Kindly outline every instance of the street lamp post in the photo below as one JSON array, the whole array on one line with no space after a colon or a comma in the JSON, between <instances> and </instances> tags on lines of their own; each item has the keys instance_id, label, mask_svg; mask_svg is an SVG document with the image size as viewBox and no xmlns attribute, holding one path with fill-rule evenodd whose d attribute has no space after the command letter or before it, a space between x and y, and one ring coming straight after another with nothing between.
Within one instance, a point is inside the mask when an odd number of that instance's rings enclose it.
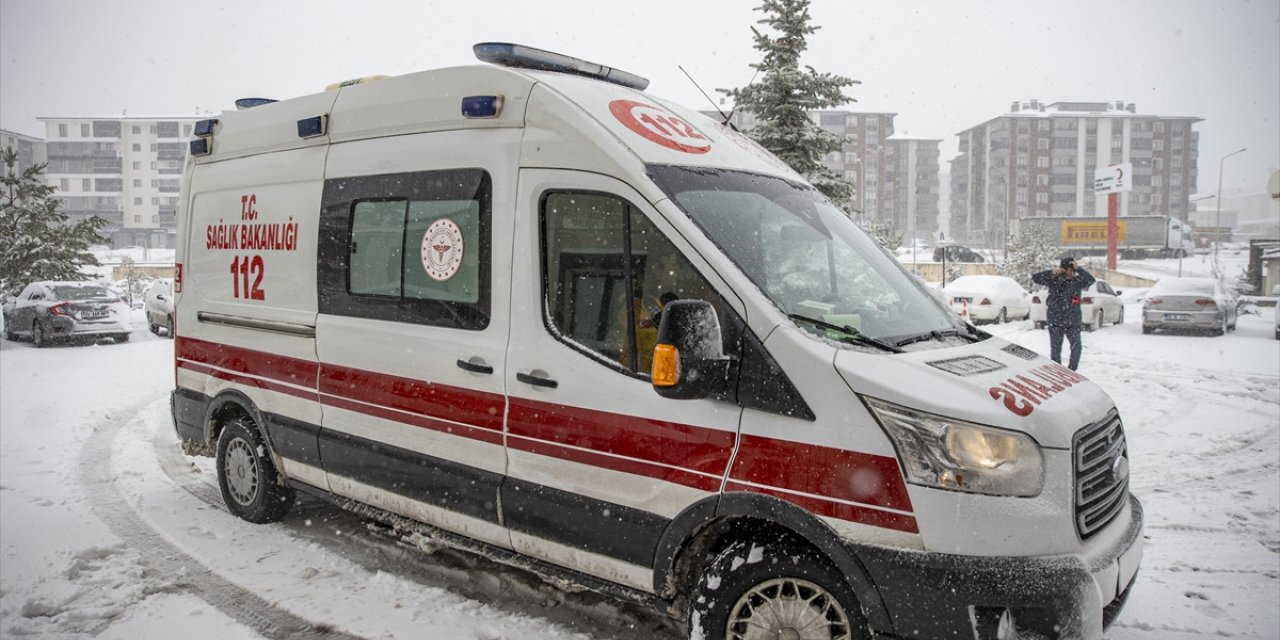
<instances>
[{"instance_id":1,"label":"street lamp post","mask_svg":"<svg viewBox=\"0 0 1280 640\"><path fill-rule=\"evenodd\" d=\"M1225 159L1243 152L1248 148L1243 148L1220 157L1220 165L1218 187L1216 198L1217 206L1215 216L1215 237L1213 267L1214 267L1215 277L1220 279L1221 275L1218 271L1218 252L1221 239L1221 210L1223 203L1221 195L1223 179L1223 172Z\"/></svg>"}]
</instances>

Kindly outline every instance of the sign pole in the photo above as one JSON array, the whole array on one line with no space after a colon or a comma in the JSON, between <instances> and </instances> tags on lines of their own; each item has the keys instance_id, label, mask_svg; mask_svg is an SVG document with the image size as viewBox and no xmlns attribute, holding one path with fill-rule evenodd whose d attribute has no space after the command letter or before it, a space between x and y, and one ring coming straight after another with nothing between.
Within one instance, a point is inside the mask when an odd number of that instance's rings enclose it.
<instances>
[{"instance_id":1,"label":"sign pole","mask_svg":"<svg viewBox=\"0 0 1280 640\"><path fill-rule=\"evenodd\" d=\"M1117 268L1117 239L1119 234L1118 219L1118 192L1113 192L1108 195L1108 230L1107 269L1114 272Z\"/></svg>"}]
</instances>

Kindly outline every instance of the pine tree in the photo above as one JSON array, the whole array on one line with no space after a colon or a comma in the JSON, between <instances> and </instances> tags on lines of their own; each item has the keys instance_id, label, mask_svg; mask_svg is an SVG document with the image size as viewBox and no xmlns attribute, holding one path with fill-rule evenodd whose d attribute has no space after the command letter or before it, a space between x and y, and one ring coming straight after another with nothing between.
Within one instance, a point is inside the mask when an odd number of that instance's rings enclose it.
<instances>
[{"instance_id":1,"label":"pine tree","mask_svg":"<svg viewBox=\"0 0 1280 640\"><path fill-rule=\"evenodd\" d=\"M829 153L843 151L844 137L825 130L811 120L807 111L841 106L853 100L843 95L843 88L859 82L843 76L818 72L808 65L801 69L800 56L807 48L806 37L820 28L810 25L809 0L766 0L756 10L766 14L757 24L766 25L778 35L769 35L752 26L756 50L763 52L763 61L751 65L761 76L760 80L743 88L721 91L734 98L737 107L753 114L759 123L746 133L804 177L837 205L848 211L852 206L853 185L823 165L822 158Z\"/></svg>"},{"instance_id":2,"label":"pine tree","mask_svg":"<svg viewBox=\"0 0 1280 640\"><path fill-rule=\"evenodd\" d=\"M1032 282L1031 277L1034 273L1057 266L1059 250L1046 228L1029 225L1022 233L1009 235L1006 261L998 265L998 273L1017 280L1024 288L1034 291L1037 286Z\"/></svg>"},{"instance_id":3,"label":"pine tree","mask_svg":"<svg viewBox=\"0 0 1280 640\"><path fill-rule=\"evenodd\" d=\"M82 270L86 266L99 266L97 259L87 251L89 246L106 242L99 232L107 223L96 215L69 225L67 215L59 209L60 201L52 197L54 189L45 183L42 177L46 164L31 166L20 173L16 170L17 154L11 146L2 151L4 170L0 185L0 298L16 295L30 282L42 280L86 280Z\"/></svg>"}]
</instances>

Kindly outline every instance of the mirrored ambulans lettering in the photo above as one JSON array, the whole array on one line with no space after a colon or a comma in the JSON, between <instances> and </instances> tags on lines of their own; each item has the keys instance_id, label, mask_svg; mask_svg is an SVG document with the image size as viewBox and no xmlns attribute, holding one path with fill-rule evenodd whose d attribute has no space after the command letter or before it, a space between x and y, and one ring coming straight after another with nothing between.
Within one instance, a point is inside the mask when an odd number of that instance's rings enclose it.
<instances>
[{"instance_id":1,"label":"mirrored ambulans lettering","mask_svg":"<svg viewBox=\"0 0 1280 640\"><path fill-rule=\"evenodd\" d=\"M294 251L298 249L299 225L290 214L284 222L259 221L256 194L247 194L240 197L240 223L227 223L221 218L206 228L206 249L232 252ZM232 294L234 298L260 301L266 299L266 291L263 284L266 273L266 262L261 254L236 254L230 258L229 271L232 281Z\"/></svg>"},{"instance_id":2,"label":"mirrored ambulans lettering","mask_svg":"<svg viewBox=\"0 0 1280 640\"><path fill-rule=\"evenodd\" d=\"M1034 368L1022 374L1018 374L989 389L989 395L994 400L1001 401L1007 409L1016 415L1023 417L1031 414L1036 406L1078 383L1086 380L1085 377L1061 365L1055 363Z\"/></svg>"}]
</instances>

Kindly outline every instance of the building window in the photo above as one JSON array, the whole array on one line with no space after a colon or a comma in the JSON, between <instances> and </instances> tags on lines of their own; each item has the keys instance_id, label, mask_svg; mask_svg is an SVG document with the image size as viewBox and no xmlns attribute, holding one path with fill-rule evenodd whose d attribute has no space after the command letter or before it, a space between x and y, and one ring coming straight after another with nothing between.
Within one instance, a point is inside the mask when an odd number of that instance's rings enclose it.
<instances>
[{"instance_id":1,"label":"building window","mask_svg":"<svg viewBox=\"0 0 1280 640\"><path fill-rule=\"evenodd\" d=\"M159 122L157 128L157 136L161 138L177 138L179 135L179 123L173 121Z\"/></svg>"},{"instance_id":2,"label":"building window","mask_svg":"<svg viewBox=\"0 0 1280 640\"><path fill-rule=\"evenodd\" d=\"M192 124L183 124L183 137L191 137L192 128Z\"/></svg>"},{"instance_id":3,"label":"building window","mask_svg":"<svg viewBox=\"0 0 1280 640\"><path fill-rule=\"evenodd\" d=\"M135 152L139 152L141 151L141 147L140 143L133 143L132 146L132 151Z\"/></svg>"},{"instance_id":4,"label":"building window","mask_svg":"<svg viewBox=\"0 0 1280 640\"><path fill-rule=\"evenodd\" d=\"M1153 151L1159 151L1161 152L1165 150L1164 145L1164 139L1152 139L1152 147Z\"/></svg>"},{"instance_id":5,"label":"building window","mask_svg":"<svg viewBox=\"0 0 1280 640\"><path fill-rule=\"evenodd\" d=\"M142 215L135 215L133 216L134 220L132 220L136 223L141 223L142 219Z\"/></svg>"},{"instance_id":6,"label":"building window","mask_svg":"<svg viewBox=\"0 0 1280 640\"><path fill-rule=\"evenodd\" d=\"M1161 121L1156 121L1153 126L1154 132L1159 133L1163 133L1165 130L1165 123Z\"/></svg>"},{"instance_id":7,"label":"building window","mask_svg":"<svg viewBox=\"0 0 1280 640\"><path fill-rule=\"evenodd\" d=\"M1015 200L1017 204L1025 204L1027 201L1027 193L1025 189L1018 189L1016 193Z\"/></svg>"},{"instance_id":8,"label":"building window","mask_svg":"<svg viewBox=\"0 0 1280 640\"><path fill-rule=\"evenodd\" d=\"M1170 176L1170 185L1173 187L1180 187L1182 183L1182 178L1181 174L1176 174L1176 173Z\"/></svg>"},{"instance_id":9,"label":"building window","mask_svg":"<svg viewBox=\"0 0 1280 640\"><path fill-rule=\"evenodd\" d=\"M1175 156L1171 158L1171 168L1175 170L1180 170L1183 165L1183 158L1180 156Z\"/></svg>"},{"instance_id":10,"label":"building window","mask_svg":"<svg viewBox=\"0 0 1280 640\"><path fill-rule=\"evenodd\" d=\"M151 200L151 204L154 205L158 205L159 203L159 198L157 197L152 197Z\"/></svg>"},{"instance_id":11,"label":"building window","mask_svg":"<svg viewBox=\"0 0 1280 640\"><path fill-rule=\"evenodd\" d=\"M60 190L64 192L69 191L69 179L61 178L59 182Z\"/></svg>"},{"instance_id":12,"label":"building window","mask_svg":"<svg viewBox=\"0 0 1280 640\"><path fill-rule=\"evenodd\" d=\"M1048 150L1050 147L1050 138L1041 138L1037 140L1037 148L1040 150Z\"/></svg>"},{"instance_id":13,"label":"building window","mask_svg":"<svg viewBox=\"0 0 1280 640\"><path fill-rule=\"evenodd\" d=\"M1037 204L1044 204L1048 203L1049 197L1047 193L1036 193L1036 200Z\"/></svg>"},{"instance_id":14,"label":"building window","mask_svg":"<svg viewBox=\"0 0 1280 640\"><path fill-rule=\"evenodd\" d=\"M1037 159L1037 167L1042 168L1048 168L1050 165L1050 158L1047 156L1039 156Z\"/></svg>"},{"instance_id":15,"label":"building window","mask_svg":"<svg viewBox=\"0 0 1280 640\"><path fill-rule=\"evenodd\" d=\"M1017 155L1016 162L1017 166L1022 167L1028 166L1028 156L1022 152Z\"/></svg>"},{"instance_id":16,"label":"building window","mask_svg":"<svg viewBox=\"0 0 1280 640\"><path fill-rule=\"evenodd\" d=\"M150 151L152 152L156 152L158 148L157 144L153 143L151 144L150 145Z\"/></svg>"},{"instance_id":17,"label":"building window","mask_svg":"<svg viewBox=\"0 0 1280 640\"><path fill-rule=\"evenodd\" d=\"M1036 176L1036 182L1037 186L1047 186L1049 183L1049 175L1041 173Z\"/></svg>"},{"instance_id":18,"label":"building window","mask_svg":"<svg viewBox=\"0 0 1280 640\"><path fill-rule=\"evenodd\" d=\"M132 134L139 135L141 134L141 127L138 125L132 125L131 130Z\"/></svg>"},{"instance_id":19,"label":"building window","mask_svg":"<svg viewBox=\"0 0 1280 640\"><path fill-rule=\"evenodd\" d=\"M1037 123L1037 130L1042 132L1049 131L1051 126L1050 121L1046 120L1039 120Z\"/></svg>"},{"instance_id":20,"label":"building window","mask_svg":"<svg viewBox=\"0 0 1280 640\"><path fill-rule=\"evenodd\" d=\"M58 136L65 139L68 135L68 128L67 124L63 123L58 125Z\"/></svg>"},{"instance_id":21,"label":"building window","mask_svg":"<svg viewBox=\"0 0 1280 640\"><path fill-rule=\"evenodd\" d=\"M93 190L92 179L84 178L86 179L82 179L82 191L89 192Z\"/></svg>"},{"instance_id":22,"label":"building window","mask_svg":"<svg viewBox=\"0 0 1280 640\"><path fill-rule=\"evenodd\" d=\"M153 124L149 126L149 133L153 135L157 133L157 128L155 124Z\"/></svg>"},{"instance_id":23,"label":"building window","mask_svg":"<svg viewBox=\"0 0 1280 640\"><path fill-rule=\"evenodd\" d=\"M134 179L133 182L133 187L138 188L142 187L142 183L141 179Z\"/></svg>"},{"instance_id":24,"label":"building window","mask_svg":"<svg viewBox=\"0 0 1280 640\"><path fill-rule=\"evenodd\" d=\"M1154 187L1163 187L1163 177L1159 175L1153 175L1151 178L1151 185Z\"/></svg>"},{"instance_id":25,"label":"building window","mask_svg":"<svg viewBox=\"0 0 1280 640\"><path fill-rule=\"evenodd\" d=\"M1111 142L1111 150L1121 150L1123 147L1123 141L1122 136L1118 135L1113 135Z\"/></svg>"},{"instance_id":26,"label":"building window","mask_svg":"<svg viewBox=\"0 0 1280 640\"><path fill-rule=\"evenodd\" d=\"M139 161L133 161L132 164L132 169L135 170L141 170L141 162Z\"/></svg>"},{"instance_id":27,"label":"building window","mask_svg":"<svg viewBox=\"0 0 1280 640\"><path fill-rule=\"evenodd\" d=\"M91 137L91 129L89 123L81 123L80 126L80 137L85 138Z\"/></svg>"},{"instance_id":28,"label":"building window","mask_svg":"<svg viewBox=\"0 0 1280 640\"><path fill-rule=\"evenodd\" d=\"M844 162L847 164L854 164L857 160L857 154L852 152L846 152L844 155Z\"/></svg>"},{"instance_id":29,"label":"building window","mask_svg":"<svg viewBox=\"0 0 1280 640\"><path fill-rule=\"evenodd\" d=\"M142 198L140 197L135 197L133 200L133 204L136 206L141 206L142 204Z\"/></svg>"},{"instance_id":30,"label":"building window","mask_svg":"<svg viewBox=\"0 0 1280 640\"><path fill-rule=\"evenodd\" d=\"M154 224L158 224L158 215L153 214L151 222Z\"/></svg>"}]
</instances>

